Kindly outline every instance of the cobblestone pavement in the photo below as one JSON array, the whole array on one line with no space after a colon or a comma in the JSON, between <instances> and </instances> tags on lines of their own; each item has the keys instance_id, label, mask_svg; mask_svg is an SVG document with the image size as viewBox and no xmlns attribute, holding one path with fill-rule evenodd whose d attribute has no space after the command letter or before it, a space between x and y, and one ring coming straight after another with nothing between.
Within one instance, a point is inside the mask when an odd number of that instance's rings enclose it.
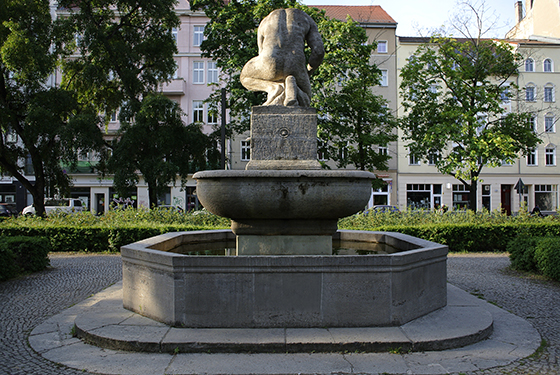
<instances>
[{"instance_id":1,"label":"cobblestone pavement","mask_svg":"<svg viewBox=\"0 0 560 375\"><path fill-rule=\"evenodd\" d=\"M28 344L27 339L33 328L50 317L59 313L63 310L120 280L122 276L122 270L121 259L119 255L66 255L57 254L51 257L51 266L48 270L25 277L0 283L0 374L19 375L42 374L84 374L84 372L60 366L45 359L35 352Z\"/></svg>"},{"instance_id":2,"label":"cobblestone pavement","mask_svg":"<svg viewBox=\"0 0 560 375\"><path fill-rule=\"evenodd\" d=\"M56 254L51 257L51 269L23 278L0 283L0 374L20 375L39 374L84 374L84 372L60 366L41 357L28 346L27 339L33 328L55 314L122 279L120 255L66 255ZM522 275L507 269L509 261L506 255L496 254L450 255L448 263L448 280L453 284L532 322L548 344L541 354L505 367L480 371L472 374L560 374L558 359L560 352L560 284Z\"/></svg>"},{"instance_id":3,"label":"cobblestone pavement","mask_svg":"<svg viewBox=\"0 0 560 375\"><path fill-rule=\"evenodd\" d=\"M509 269L509 258L502 254L462 254L450 256L448 260L448 281L456 286L531 322L538 331L547 344L541 353L504 367L475 372L474 374L537 374L548 375L560 374L560 365L558 361L560 353L560 283L527 276Z\"/></svg>"}]
</instances>

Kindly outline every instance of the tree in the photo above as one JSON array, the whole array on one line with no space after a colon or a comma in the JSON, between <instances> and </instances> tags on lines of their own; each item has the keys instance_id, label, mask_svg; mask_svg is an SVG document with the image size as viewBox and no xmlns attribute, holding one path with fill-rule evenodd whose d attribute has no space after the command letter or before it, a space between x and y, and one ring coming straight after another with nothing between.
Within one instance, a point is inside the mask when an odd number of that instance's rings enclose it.
<instances>
[{"instance_id":1,"label":"tree","mask_svg":"<svg viewBox=\"0 0 560 375\"><path fill-rule=\"evenodd\" d=\"M112 145L113 151L106 171L114 173L114 185L117 191L123 195L139 181L139 170L148 185L150 206L157 206L157 198L161 191L179 176L185 183L187 174L206 164L202 159L213 146L197 125L183 126L180 107L157 93L160 85L171 80L177 66L172 56L178 51L171 30L179 25L179 19L175 11L176 0L86 0L78 2L79 8L75 7L76 2L72 0L63 0L59 3L68 10L67 20L76 32L76 46L79 56L66 60L63 66L64 78L62 83L76 90L80 95L80 100L95 103L98 111L106 114L106 122L109 115L118 111L121 125L119 135Z\"/></svg>"},{"instance_id":2,"label":"tree","mask_svg":"<svg viewBox=\"0 0 560 375\"><path fill-rule=\"evenodd\" d=\"M378 84L381 73L377 67L369 63L372 50L376 45L367 45L365 31L356 23L350 20L343 22L326 18L323 11L303 5L294 0L250 0L225 2L218 0L193 0L190 9L203 9L210 20L205 29L206 40L201 45L203 56L213 59L222 72L222 83L229 94L227 105L230 111L229 132L243 133L249 129L249 114L252 106L264 103L266 99L264 93L249 92L240 84L239 75L246 62L258 54L256 31L261 20L274 9L291 7L303 10L315 20L323 37L326 53L323 62L312 78L313 93L312 106L317 108L319 115L319 134L324 142L328 142L328 148L324 150L342 167L352 164L357 168L370 170L386 168L387 157L373 149L373 145L384 146L396 137L392 132L395 124L381 97L371 94L371 87ZM219 106L220 96L218 91L208 100L215 111ZM345 153L338 152L348 145Z\"/></svg>"},{"instance_id":3,"label":"tree","mask_svg":"<svg viewBox=\"0 0 560 375\"><path fill-rule=\"evenodd\" d=\"M173 56L177 51L171 28L178 27L179 20L174 8L176 0L85 0L77 2L73 0L60 0L59 5L64 19L75 32L74 46L77 54L70 59L66 59L62 67L64 76L63 86L77 90L81 101L94 103L100 112L109 115L124 107L122 113L131 116L122 120L130 120L139 109L142 98L148 93L157 91L159 84L170 81L176 68Z\"/></svg>"},{"instance_id":4,"label":"tree","mask_svg":"<svg viewBox=\"0 0 560 375\"><path fill-rule=\"evenodd\" d=\"M157 206L157 199L168 185L175 182L177 176L181 177L182 183L186 183L187 175L206 166L205 152L209 147L209 138L203 134L199 125L195 124L185 126L182 121L178 104L161 94L151 94L142 100L140 109L135 115L134 124L124 123L121 128L122 134L114 149L114 156L109 161L109 170L114 171L114 185L117 191L126 191L137 184L141 175L149 186L149 201L150 207Z\"/></svg>"},{"instance_id":5,"label":"tree","mask_svg":"<svg viewBox=\"0 0 560 375\"><path fill-rule=\"evenodd\" d=\"M79 153L101 149L102 140L97 113L89 104L81 105L74 92L47 84L57 65L66 54L65 46L71 36L61 23L51 19L48 0L20 1L2 1L0 16L0 123L2 134L0 141L0 172L9 174L16 178L33 196L35 209L38 215L44 216L44 199L46 187L64 194L72 183L63 168L63 163L72 166L76 164ZM25 177L30 174L25 172L26 160L33 170L33 178Z\"/></svg>"},{"instance_id":6,"label":"tree","mask_svg":"<svg viewBox=\"0 0 560 375\"><path fill-rule=\"evenodd\" d=\"M388 154L379 151L379 147L386 147L389 142L395 141L397 137L395 133L396 123L384 98L372 92L373 87L380 83L381 73L377 66L370 64L371 53L377 48L375 43L367 44L367 36L363 28L349 18L344 22L338 20L322 18L319 22L319 29L323 36L326 54L324 60L314 77L313 84L313 100L319 112L319 138L322 146L320 150L326 153L329 159L334 160L340 169L352 165L357 169L370 171L387 169L387 161L391 158Z\"/></svg>"},{"instance_id":7,"label":"tree","mask_svg":"<svg viewBox=\"0 0 560 375\"><path fill-rule=\"evenodd\" d=\"M477 185L484 167L496 167L505 162L513 162L521 154L526 154L540 142L529 121L530 114L521 112L509 112L503 104L516 98L518 88L512 78L517 74L521 59L506 42L482 38L482 15L477 13L477 9L467 4L476 15L478 32L472 33L458 25L460 29L465 30L464 38L458 39L434 35L429 42L420 46L401 72L402 81L400 89L406 114L401 120L400 126L411 155L423 160L430 159L441 173L452 175L464 184L470 193L470 209L477 210Z\"/></svg>"}]
</instances>

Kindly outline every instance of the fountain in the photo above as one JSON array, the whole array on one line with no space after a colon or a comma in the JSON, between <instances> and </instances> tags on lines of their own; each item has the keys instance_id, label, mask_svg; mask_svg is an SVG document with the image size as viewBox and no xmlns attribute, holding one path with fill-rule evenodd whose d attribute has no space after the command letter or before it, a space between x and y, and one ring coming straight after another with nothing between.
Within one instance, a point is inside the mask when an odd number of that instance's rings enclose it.
<instances>
[{"instance_id":1,"label":"fountain","mask_svg":"<svg viewBox=\"0 0 560 375\"><path fill-rule=\"evenodd\" d=\"M263 106L253 107L251 119L251 160L245 170L215 170L195 173L198 198L208 211L232 219L231 230L171 233L122 247L124 308L170 325L185 327L255 328L290 327L368 327L401 325L445 306L447 302L446 277L447 247L401 234L357 231L337 231L337 219L356 213L365 207L371 194L371 182L376 176L370 172L349 170L322 170L317 160L317 118L315 110L309 107L310 97L309 74L321 63L324 53L321 38L312 19L306 13L293 9L274 10L259 26L259 55L248 62L241 74L241 81L247 89L269 93ZM361 245L384 243L399 249L396 253L373 255L333 255L333 239ZM236 241L235 256L201 256L180 254L174 249L192 247L222 241ZM306 41L311 51L307 66L304 52Z\"/></svg>"}]
</instances>

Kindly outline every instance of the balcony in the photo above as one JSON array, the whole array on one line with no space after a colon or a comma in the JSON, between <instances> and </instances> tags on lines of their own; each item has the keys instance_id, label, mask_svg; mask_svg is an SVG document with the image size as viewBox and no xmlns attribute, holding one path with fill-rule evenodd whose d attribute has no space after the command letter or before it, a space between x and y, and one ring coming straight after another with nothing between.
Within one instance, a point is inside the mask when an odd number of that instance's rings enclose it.
<instances>
[{"instance_id":1,"label":"balcony","mask_svg":"<svg viewBox=\"0 0 560 375\"><path fill-rule=\"evenodd\" d=\"M162 93L169 95L185 95L186 87L186 83L184 79L182 78L177 78L179 79L174 79L168 83L163 84L160 88Z\"/></svg>"}]
</instances>

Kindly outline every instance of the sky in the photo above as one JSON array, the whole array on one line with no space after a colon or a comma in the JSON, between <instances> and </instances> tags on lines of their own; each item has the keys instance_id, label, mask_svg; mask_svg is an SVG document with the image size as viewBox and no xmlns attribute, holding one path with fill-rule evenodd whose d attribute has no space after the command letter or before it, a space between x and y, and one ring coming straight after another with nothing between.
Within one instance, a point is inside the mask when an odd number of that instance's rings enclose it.
<instances>
[{"instance_id":1,"label":"sky","mask_svg":"<svg viewBox=\"0 0 560 375\"><path fill-rule=\"evenodd\" d=\"M456 6L456 0L301 0L305 5L379 5L398 23L397 30L397 35L402 36L426 36L430 35L429 31L440 27L445 24L449 25L449 19L454 14L453 10ZM515 0L485 0L488 15L493 16L495 13L496 28L485 37L503 37L515 25L515 10L514 8Z\"/></svg>"}]
</instances>

